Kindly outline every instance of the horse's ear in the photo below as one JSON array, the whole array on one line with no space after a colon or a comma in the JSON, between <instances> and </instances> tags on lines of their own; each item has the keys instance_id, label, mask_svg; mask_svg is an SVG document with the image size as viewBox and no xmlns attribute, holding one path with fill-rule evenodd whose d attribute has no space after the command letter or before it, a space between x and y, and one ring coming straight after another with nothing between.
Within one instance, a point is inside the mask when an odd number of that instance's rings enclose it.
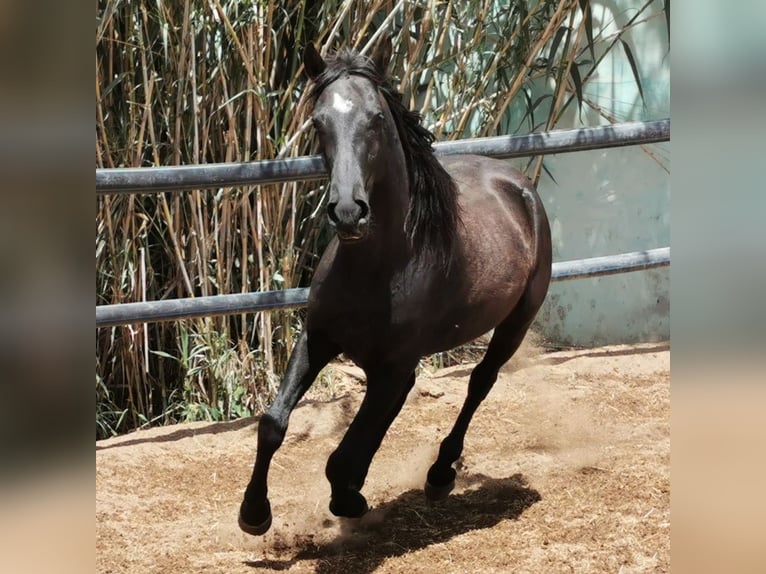
<instances>
[{"instance_id":1,"label":"horse's ear","mask_svg":"<svg viewBox=\"0 0 766 574\"><path fill-rule=\"evenodd\" d=\"M309 43L304 49L303 58L305 70L310 79L316 80L326 68L326 64L324 60L313 44L314 43Z\"/></svg>"},{"instance_id":2,"label":"horse's ear","mask_svg":"<svg viewBox=\"0 0 766 574\"><path fill-rule=\"evenodd\" d=\"M388 67L390 63L392 55L392 40L390 36L386 36L378 43L373 52L372 59L374 65L381 76L386 78Z\"/></svg>"}]
</instances>

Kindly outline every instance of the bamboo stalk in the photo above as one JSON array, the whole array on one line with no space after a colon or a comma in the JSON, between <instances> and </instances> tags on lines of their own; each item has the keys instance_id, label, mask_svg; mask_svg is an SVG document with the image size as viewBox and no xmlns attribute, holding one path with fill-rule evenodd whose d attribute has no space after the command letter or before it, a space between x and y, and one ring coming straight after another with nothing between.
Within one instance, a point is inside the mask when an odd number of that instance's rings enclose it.
<instances>
[{"instance_id":1,"label":"bamboo stalk","mask_svg":"<svg viewBox=\"0 0 766 574\"><path fill-rule=\"evenodd\" d=\"M527 57L510 89L497 110L497 114L491 125L491 132L497 130L498 125L510 103L511 99L515 96L519 88L524 81L534 60L548 41L552 38L556 30L560 26L561 18L565 17L564 12L573 2L573 0L562 0L556 10L544 32L534 46L528 50Z\"/></svg>"},{"instance_id":2,"label":"bamboo stalk","mask_svg":"<svg viewBox=\"0 0 766 574\"><path fill-rule=\"evenodd\" d=\"M579 11L579 1L557 0L502 6L491 0L477 0L468 6L451 0L410 3L399 0L333 0L324 3L286 2L239 3L233 0L122 3L106 0L97 28L96 87L96 164L103 167L221 162L304 155L317 150L308 119L301 47L315 41L324 54L341 43L369 51L383 35L391 35L394 48L393 77L400 73L399 88L440 137L458 137L469 129L488 136L514 119L521 90L542 76L538 59L550 55L559 78L546 125L555 127L574 96L568 72L582 53L582 23L564 53L550 54L548 47L560 26ZM108 196L97 200L97 300L122 303L139 299L161 299L177 293L222 293L274 288L277 272L289 287L305 285L324 245L322 205L326 191L314 181L180 194L124 198ZM128 407L122 430L149 420L171 422L212 412L191 408L196 403L234 416L231 377L248 378L247 404L256 409L268 404L276 374L284 367L299 314L279 313L153 325L135 332L123 328L100 331L97 338L97 373L109 393L103 400ZM581 82L590 81L600 61L629 29L636 34L650 9L648 0L614 36L596 35L603 50ZM585 99L586 105L608 119L614 112Z\"/></svg>"},{"instance_id":3,"label":"bamboo stalk","mask_svg":"<svg viewBox=\"0 0 766 574\"><path fill-rule=\"evenodd\" d=\"M566 57L566 66L560 66L557 82L557 89L546 126L546 131L551 130L554 124L554 119L560 111L563 100L566 93L566 87L569 81L572 65L575 65L575 57ZM571 34L567 34L567 39L564 48L564 54L576 54L585 29L585 22L583 18L577 31L577 35L571 48L568 45ZM543 156L537 156L535 163L535 167L531 179L536 185L540 178L544 159ZM570 20L569 27L571 29L575 15L575 10L570 11Z\"/></svg>"}]
</instances>

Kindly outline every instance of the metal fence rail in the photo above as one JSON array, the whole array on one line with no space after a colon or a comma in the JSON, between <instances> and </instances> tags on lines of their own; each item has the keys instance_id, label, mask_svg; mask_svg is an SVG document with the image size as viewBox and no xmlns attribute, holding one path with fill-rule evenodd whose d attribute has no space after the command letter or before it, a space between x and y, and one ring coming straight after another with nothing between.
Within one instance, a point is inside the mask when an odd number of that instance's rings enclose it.
<instances>
[{"instance_id":1,"label":"metal fence rail","mask_svg":"<svg viewBox=\"0 0 766 574\"><path fill-rule=\"evenodd\" d=\"M306 156L297 158L252 162L141 168L96 169L96 194L106 194L190 190L317 179L327 175L321 156ZM435 152L440 155L459 154L477 154L500 158L508 158L655 143L670 140L670 118L647 122L632 122L599 127L555 131L518 136L499 136L434 143Z\"/></svg>"},{"instance_id":2,"label":"metal fence rail","mask_svg":"<svg viewBox=\"0 0 766 574\"><path fill-rule=\"evenodd\" d=\"M102 194L178 191L188 189L202 189L317 179L327 175L320 155L287 159L254 162L144 168L96 169L96 194ZM599 127L557 131L519 136L501 136L436 143L434 147L437 154L477 154L500 158L508 158L542 154L560 153L662 142L670 140L670 118L647 122L634 122ZM96 326L100 327L208 316L226 315L306 306L309 288L298 288L285 290L96 306ZM670 247L644 251L554 263L552 280L558 281L628 272L670 265Z\"/></svg>"},{"instance_id":3,"label":"metal fence rail","mask_svg":"<svg viewBox=\"0 0 766 574\"><path fill-rule=\"evenodd\" d=\"M295 308L305 306L308 300L309 288L295 288L285 290L211 296L158 301L96 306L96 327L107 327L135 323L173 320L198 317L226 315L267 310ZM552 281L560 281L630 272L670 265L670 246L651 250L553 263Z\"/></svg>"}]
</instances>

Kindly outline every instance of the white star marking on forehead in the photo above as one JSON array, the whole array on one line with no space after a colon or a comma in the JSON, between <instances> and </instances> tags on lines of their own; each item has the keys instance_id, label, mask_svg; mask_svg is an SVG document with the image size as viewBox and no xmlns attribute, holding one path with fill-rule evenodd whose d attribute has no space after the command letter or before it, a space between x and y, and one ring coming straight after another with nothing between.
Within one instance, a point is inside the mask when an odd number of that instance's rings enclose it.
<instances>
[{"instance_id":1,"label":"white star marking on forehead","mask_svg":"<svg viewBox=\"0 0 766 574\"><path fill-rule=\"evenodd\" d=\"M351 111L353 107L353 103L350 99L346 99L341 96L337 92L333 94L333 101L332 105L334 109L340 113L345 114Z\"/></svg>"}]
</instances>

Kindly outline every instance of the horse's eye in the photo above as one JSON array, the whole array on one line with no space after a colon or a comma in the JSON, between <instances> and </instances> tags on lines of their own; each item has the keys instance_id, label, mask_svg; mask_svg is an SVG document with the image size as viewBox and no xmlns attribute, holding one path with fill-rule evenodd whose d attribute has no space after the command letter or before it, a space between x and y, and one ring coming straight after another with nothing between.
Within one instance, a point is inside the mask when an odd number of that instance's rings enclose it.
<instances>
[{"instance_id":1,"label":"horse's eye","mask_svg":"<svg viewBox=\"0 0 766 574\"><path fill-rule=\"evenodd\" d=\"M311 119L314 129L320 132L324 130L324 126L322 122L316 117L312 117Z\"/></svg>"}]
</instances>

